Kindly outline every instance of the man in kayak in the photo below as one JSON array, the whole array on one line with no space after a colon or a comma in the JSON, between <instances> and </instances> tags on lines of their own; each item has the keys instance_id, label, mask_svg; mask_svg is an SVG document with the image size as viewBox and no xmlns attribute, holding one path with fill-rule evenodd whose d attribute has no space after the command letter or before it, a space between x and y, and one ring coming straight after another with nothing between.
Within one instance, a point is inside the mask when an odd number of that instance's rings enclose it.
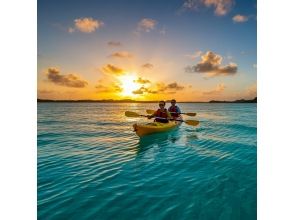
<instances>
[{"instance_id":1,"label":"man in kayak","mask_svg":"<svg viewBox=\"0 0 294 220\"><path fill-rule=\"evenodd\" d=\"M172 117L168 110L165 107L165 101L160 101L159 104L159 109L152 114L153 115L148 116L149 119L153 118L154 117L155 117L155 121L163 123L168 123L169 119L172 119ZM159 118L156 118L157 117Z\"/></svg>"},{"instance_id":2,"label":"man in kayak","mask_svg":"<svg viewBox=\"0 0 294 220\"><path fill-rule=\"evenodd\" d=\"M174 99L171 100L171 105L168 109L168 110L171 114L172 117L175 118L179 117L181 113L181 112L180 108L176 105L176 100Z\"/></svg>"}]
</instances>

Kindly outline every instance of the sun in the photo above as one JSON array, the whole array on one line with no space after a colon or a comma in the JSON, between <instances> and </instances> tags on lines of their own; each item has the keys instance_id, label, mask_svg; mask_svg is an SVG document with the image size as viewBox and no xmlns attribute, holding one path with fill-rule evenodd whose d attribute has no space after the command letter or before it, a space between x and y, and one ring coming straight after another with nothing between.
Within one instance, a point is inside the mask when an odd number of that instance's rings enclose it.
<instances>
[{"instance_id":1,"label":"sun","mask_svg":"<svg viewBox=\"0 0 294 220\"><path fill-rule=\"evenodd\" d=\"M130 75L132 74L128 75L125 75L120 77L119 80L120 80L123 91L122 90L122 95L127 96L137 96L132 92L139 89L140 87L140 85L134 81L138 78L134 75Z\"/></svg>"}]
</instances>

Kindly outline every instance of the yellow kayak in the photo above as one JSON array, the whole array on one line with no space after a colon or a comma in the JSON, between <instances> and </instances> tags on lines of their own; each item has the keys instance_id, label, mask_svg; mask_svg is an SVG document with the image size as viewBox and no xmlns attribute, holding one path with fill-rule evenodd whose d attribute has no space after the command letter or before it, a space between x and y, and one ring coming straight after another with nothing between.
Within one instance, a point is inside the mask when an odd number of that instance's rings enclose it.
<instances>
[{"instance_id":1,"label":"yellow kayak","mask_svg":"<svg viewBox=\"0 0 294 220\"><path fill-rule=\"evenodd\" d=\"M134 129L134 130L139 137L145 136L146 135L155 133L164 132L171 130L179 126L182 123L179 121L170 121L167 123L155 122L143 124L137 124L137 123L133 125Z\"/></svg>"}]
</instances>

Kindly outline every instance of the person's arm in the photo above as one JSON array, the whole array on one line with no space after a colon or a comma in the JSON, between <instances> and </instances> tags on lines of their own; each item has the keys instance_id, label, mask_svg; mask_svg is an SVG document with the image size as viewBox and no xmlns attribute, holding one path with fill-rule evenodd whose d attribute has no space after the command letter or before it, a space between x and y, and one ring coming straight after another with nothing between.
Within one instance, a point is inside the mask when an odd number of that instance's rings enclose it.
<instances>
[{"instance_id":1,"label":"person's arm","mask_svg":"<svg viewBox=\"0 0 294 220\"><path fill-rule=\"evenodd\" d=\"M148 119L150 119L154 117L155 117L156 113L155 111L153 114L148 116Z\"/></svg>"},{"instance_id":2,"label":"person's arm","mask_svg":"<svg viewBox=\"0 0 294 220\"><path fill-rule=\"evenodd\" d=\"M178 113L181 113L181 111L179 107L177 105L177 109Z\"/></svg>"},{"instance_id":3,"label":"person's arm","mask_svg":"<svg viewBox=\"0 0 294 220\"><path fill-rule=\"evenodd\" d=\"M173 118L170 113L171 112L167 111L167 117L168 119L172 119Z\"/></svg>"}]
</instances>

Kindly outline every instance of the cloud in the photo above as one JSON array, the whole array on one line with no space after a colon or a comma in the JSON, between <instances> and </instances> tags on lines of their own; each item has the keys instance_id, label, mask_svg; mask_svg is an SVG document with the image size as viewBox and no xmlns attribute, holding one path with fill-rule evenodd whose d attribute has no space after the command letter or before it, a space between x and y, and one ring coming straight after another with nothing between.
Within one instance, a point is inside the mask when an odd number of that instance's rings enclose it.
<instances>
[{"instance_id":1,"label":"cloud","mask_svg":"<svg viewBox=\"0 0 294 220\"><path fill-rule=\"evenodd\" d=\"M202 6L207 7L213 7L215 15L219 16L223 16L230 12L234 4L234 0L186 0L182 6L182 9L185 10L196 10L200 7Z\"/></svg>"},{"instance_id":2,"label":"cloud","mask_svg":"<svg viewBox=\"0 0 294 220\"><path fill-rule=\"evenodd\" d=\"M166 90L170 89L175 90L183 90L184 88L184 86L181 86L175 82L173 83L168 84L165 88Z\"/></svg>"},{"instance_id":3,"label":"cloud","mask_svg":"<svg viewBox=\"0 0 294 220\"><path fill-rule=\"evenodd\" d=\"M141 95L145 93L153 94L157 94L158 92L159 91L148 89L150 88L146 88L143 86L138 89L131 92L134 94Z\"/></svg>"},{"instance_id":4,"label":"cloud","mask_svg":"<svg viewBox=\"0 0 294 220\"><path fill-rule=\"evenodd\" d=\"M237 14L239 15L234 15L236 16L232 17L232 19L235 23L239 23L248 21L249 17L248 16Z\"/></svg>"},{"instance_id":5,"label":"cloud","mask_svg":"<svg viewBox=\"0 0 294 220\"><path fill-rule=\"evenodd\" d=\"M72 33L76 30L74 28L70 27L69 26L68 31L70 33Z\"/></svg>"},{"instance_id":6,"label":"cloud","mask_svg":"<svg viewBox=\"0 0 294 220\"><path fill-rule=\"evenodd\" d=\"M79 78L80 77L74 74L70 74L64 75L60 74L60 73L59 69L52 67L47 69L47 77L49 81L54 83L58 85L69 87L79 88L83 88L87 86L88 84L88 82Z\"/></svg>"},{"instance_id":7,"label":"cloud","mask_svg":"<svg viewBox=\"0 0 294 220\"><path fill-rule=\"evenodd\" d=\"M184 89L184 86L179 85L179 84L175 82L173 83L167 84L167 85L163 83L157 83L157 91L161 93L165 93L172 94L177 92L175 91L179 91Z\"/></svg>"},{"instance_id":8,"label":"cloud","mask_svg":"<svg viewBox=\"0 0 294 220\"><path fill-rule=\"evenodd\" d=\"M217 95L221 93L225 90L226 86L222 83L220 84L218 84L215 89L201 93L204 95Z\"/></svg>"},{"instance_id":9,"label":"cloud","mask_svg":"<svg viewBox=\"0 0 294 220\"><path fill-rule=\"evenodd\" d=\"M122 46L121 42L117 41L109 41L107 44L109 45L107 46L116 47Z\"/></svg>"},{"instance_id":10,"label":"cloud","mask_svg":"<svg viewBox=\"0 0 294 220\"><path fill-rule=\"evenodd\" d=\"M202 53L202 51L198 50L196 51L192 54L190 54L184 55L187 57L191 59L195 59L199 57L200 57L200 56Z\"/></svg>"},{"instance_id":11,"label":"cloud","mask_svg":"<svg viewBox=\"0 0 294 220\"><path fill-rule=\"evenodd\" d=\"M136 80L133 81L140 84L144 84L151 83L151 81L147 79L144 79L140 77Z\"/></svg>"},{"instance_id":12,"label":"cloud","mask_svg":"<svg viewBox=\"0 0 294 220\"><path fill-rule=\"evenodd\" d=\"M115 66L111 64L107 64L107 65L101 68L101 71L104 73L106 73L114 75L123 75L125 72L125 70L124 70L119 67Z\"/></svg>"},{"instance_id":13,"label":"cloud","mask_svg":"<svg viewBox=\"0 0 294 220\"><path fill-rule=\"evenodd\" d=\"M207 51L206 54L202 55L201 57L201 61L199 62L194 66L190 66L186 67L186 72L190 72L205 73L207 77L212 77L224 75L224 76L233 75L237 73L237 64L233 63L229 63L229 64L225 66L221 66L222 61L222 57L221 56L210 51Z\"/></svg>"},{"instance_id":14,"label":"cloud","mask_svg":"<svg viewBox=\"0 0 294 220\"><path fill-rule=\"evenodd\" d=\"M134 56L132 54L126 51L117 51L119 52L115 52L110 55L110 57L119 58L131 58Z\"/></svg>"},{"instance_id":15,"label":"cloud","mask_svg":"<svg viewBox=\"0 0 294 220\"><path fill-rule=\"evenodd\" d=\"M149 63L145 63L147 64L143 64L142 67L143 68L148 69L152 69L154 67L153 64Z\"/></svg>"},{"instance_id":16,"label":"cloud","mask_svg":"<svg viewBox=\"0 0 294 220\"><path fill-rule=\"evenodd\" d=\"M145 18L141 20L138 24L137 28L140 32L141 31L149 32L154 29L157 23L157 21L153 19L147 18Z\"/></svg>"},{"instance_id":17,"label":"cloud","mask_svg":"<svg viewBox=\"0 0 294 220\"><path fill-rule=\"evenodd\" d=\"M95 86L96 90L96 92L103 93L118 93L123 91L123 90L119 85L112 83L114 84L106 85L108 86L102 85L100 84Z\"/></svg>"},{"instance_id":18,"label":"cloud","mask_svg":"<svg viewBox=\"0 0 294 220\"><path fill-rule=\"evenodd\" d=\"M96 20L90 17L86 17L84 18L79 18L74 20L74 22L75 28L70 27L68 30L69 33L71 33L75 31L76 30L86 33L91 33L95 31L97 29L101 28L104 24L105 23L99 20Z\"/></svg>"},{"instance_id":19,"label":"cloud","mask_svg":"<svg viewBox=\"0 0 294 220\"><path fill-rule=\"evenodd\" d=\"M145 93L152 94L159 94L157 93L166 94L172 94L176 93L176 92L184 89L184 85L183 87L175 82L166 85L165 83L157 83L155 88L148 88L144 86L140 87L140 88L134 91L133 90L133 94L147 94Z\"/></svg>"},{"instance_id":20,"label":"cloud","mask_svg":"<svg viewBox=\"0 0 294 220\"><path fill-rule=\"evenodd\" d=\"M164 35L166 34L166 29L163 27L159 32L159 34Z\"/></svg>"}]
</instances>

